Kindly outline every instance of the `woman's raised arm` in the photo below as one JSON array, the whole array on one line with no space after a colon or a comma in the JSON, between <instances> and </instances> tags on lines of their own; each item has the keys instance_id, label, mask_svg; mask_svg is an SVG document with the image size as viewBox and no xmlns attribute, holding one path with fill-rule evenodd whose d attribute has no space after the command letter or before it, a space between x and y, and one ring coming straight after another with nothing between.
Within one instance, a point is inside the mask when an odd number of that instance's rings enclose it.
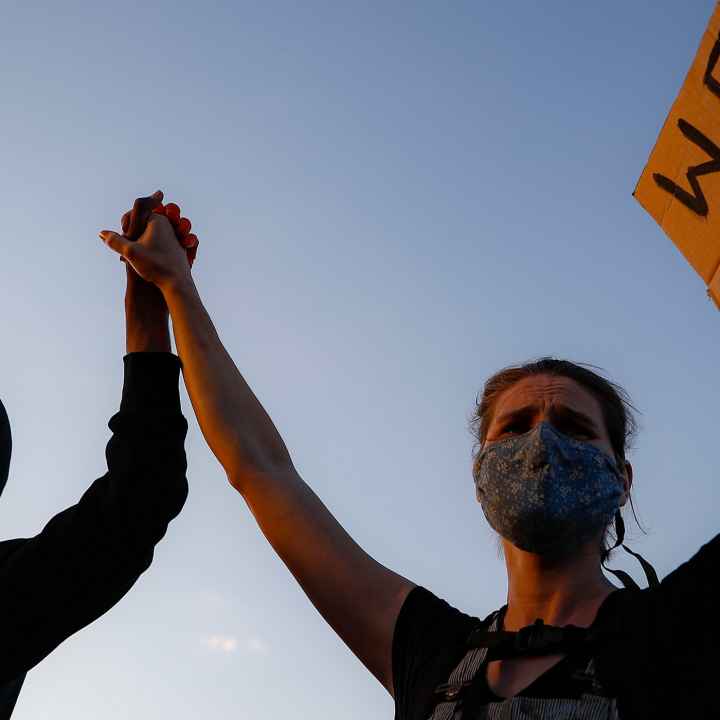
<instances>
[{"instance_id":1,"label":"woman's raised arm","mask_svg":"<svg viewBox=\"0 0 720 720\"><path fill-rule=\"evenodd\" d=\"M202 432L232 484L245 499L267 539L296 578L316 608L361 661L392 694L392 641L395 623L404 599L415 585L372 559L346 532L296 471L286 447L273 423L227 353L196 289L183 249L179 246L167 218L155 215L138 242L130 242L115 233L102 233L104 241L127 259L142 277L160 286L169 309L185 382Z\"/></svg>"}]
</instances>

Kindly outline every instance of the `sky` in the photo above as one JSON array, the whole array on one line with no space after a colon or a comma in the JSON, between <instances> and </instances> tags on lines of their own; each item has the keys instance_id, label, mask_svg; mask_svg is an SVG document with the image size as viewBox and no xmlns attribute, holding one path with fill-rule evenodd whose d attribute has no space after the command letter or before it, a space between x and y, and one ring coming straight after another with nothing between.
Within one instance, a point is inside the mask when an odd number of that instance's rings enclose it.
<instances>
[{"instance_id":1,"label":"sky","mask_svg":"<svg viewBox=\"0 0 720 720\"><path fill-rule=\"evenodd\" d=\"M711 1L493 2L196 2L54 3L5 0L0 31L0 212L3 219L2 289L4 340L0 357L0 394L11 418L14 444L9 483L0 501L0 538L32 536L104 473L109 418L119 409L124 351L124 268L96 236L100 228L115 228L134 198L160 188L191 218L201 244L192 274L226 348L278 426L299 471L355 539L375 558L469 613L484 616L505 603L506 572L473 490L469 420L484 379L506 365L548 354L594 364L627 389L641 414L633 453L635 505L646 535L630 521L628 543L666 575L716 535L718 378L720 315L680 253L631 196L714 7ZM189 499L156 551L154 564L116 607L64 643L28 675L13 720L238 717L392 718L393 700L321 619L267 543L205 443L181 382L187 437ZM636 563L617 555L613 563L645 581Z\"/></svg>"}]
</instances>

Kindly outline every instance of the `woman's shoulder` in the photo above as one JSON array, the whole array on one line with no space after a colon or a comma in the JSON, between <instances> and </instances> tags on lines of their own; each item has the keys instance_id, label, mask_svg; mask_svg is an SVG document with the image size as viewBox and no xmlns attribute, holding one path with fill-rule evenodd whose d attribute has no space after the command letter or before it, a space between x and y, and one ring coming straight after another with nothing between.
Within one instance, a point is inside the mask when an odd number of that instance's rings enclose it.
<instances>
[{"instance_id":1,"label":"woman's shoulder","mask_svg":"<svg viewBox=\"0 0 720 720\"><path fill-rule=\"evenodd\" d=\"M393 641L393 673L396 707L396 718L411 718L422 717L432 699L435 687L446 680L452 670L465 653L467 640L472 630L490 622L492 615L484 619L463 612L422 586L417 586L409 593L402 607L396 623Z\"/></svg>"},{"instance_id":2,"label":"woman's shoulder","mask_svg":"<svg viewBox=\"0 0 720 720\"><path fill-rule=\"evenodd\" d=\"M424 643L430 643L435 636L438 643L445 645L459 642L464 644L470 632L479 626L490 621L492 614L483 619L463 612L424 587L416 586L408 595L399 613L395 630L396 638L407 633L421 634Z\"/></svg>"}]
</instances>

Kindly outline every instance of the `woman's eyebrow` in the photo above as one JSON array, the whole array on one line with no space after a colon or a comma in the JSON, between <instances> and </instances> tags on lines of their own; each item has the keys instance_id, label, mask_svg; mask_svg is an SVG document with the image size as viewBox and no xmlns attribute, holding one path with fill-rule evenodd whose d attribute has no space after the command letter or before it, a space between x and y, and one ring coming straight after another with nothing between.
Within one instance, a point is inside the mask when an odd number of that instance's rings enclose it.
<instances>
[{"instance_id":1,"label":"woman's eyebrow","mask_svg":"<svg viewBox=\"0 0 720 720\"><path fill-rule=\"evenodd\" d=\"M536 415L539 409L537 405L529 405L517 409L506 412L497 419L497 423L500 427L510 422L532 420Z\"/></svg>"},{"instance_id":2,"label":"woman's eyebrow","mask_svg":"<svg viewBox=\"0 0 720 720\"><path fill-rule=\"evenodd\" d=\"M555 419L573 422L577 424L593 430L595 432L599 432L594 420L589 416L566 405L559 404L550 407L548 414L551 419Z\"/></svg>"},{"instance_id":3,"label":"woman's eyebrow","mask_svg":"<svg viewBox=\"0 0 720 720\"><path fill-rule=\"evenodd\" d=\"M567 422L569 421L595 432L599 432L595 421L589 416L566 405L560 404L553 404L548 411L548 415L551 420L563 421ZM498 417L496 422L498 427L502 427L511 422L531 421L539 411L538 405L529 405L506 412Z\"/></svg>"}]
</instances>

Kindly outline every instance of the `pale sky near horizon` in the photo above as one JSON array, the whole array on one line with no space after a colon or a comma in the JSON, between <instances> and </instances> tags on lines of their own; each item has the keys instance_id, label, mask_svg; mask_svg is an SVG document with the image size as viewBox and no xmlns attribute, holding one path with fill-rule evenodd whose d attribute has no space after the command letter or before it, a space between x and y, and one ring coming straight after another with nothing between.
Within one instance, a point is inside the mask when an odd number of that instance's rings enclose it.
<instances>
[{"instance_id":1,"label":"pale sky near horizon","mask_svg":"<svg viewBox=\"0 0 720 720\"><path fill-rule=\"evenodd\" d=\"M547 354L593 363L626 388L643 414L634 453L636 507L648 535L629 522L629 542L665 575L716 534L718 377L720 314L706 298L703 283L630 195L697 48L713 6L711 0L610 2L431 2L93 3L72 1L3 4L0 136L5 340L0 358L0 393L12 422L14 446L9 482L0 502L0 538L31 536L105 471L104 451L122 387L124 268L96 236L100 228L113 227L134 197L161 188L191 217L201 242L193 275L227 348L282 432L300 472L360 544L377 559L470 613L484 616L504 603L507 577L472 487L468 420L485 378L507 364ZM28 675L13 720L255 718L391 718L393 701L324 623L265 541L202 438L183 386L182 403L187 419L190 496L157 550L153 566L114 609L66 642ZM636 563L617 555L615 564L643 580Z\"/></svg>"}]
</instances>

